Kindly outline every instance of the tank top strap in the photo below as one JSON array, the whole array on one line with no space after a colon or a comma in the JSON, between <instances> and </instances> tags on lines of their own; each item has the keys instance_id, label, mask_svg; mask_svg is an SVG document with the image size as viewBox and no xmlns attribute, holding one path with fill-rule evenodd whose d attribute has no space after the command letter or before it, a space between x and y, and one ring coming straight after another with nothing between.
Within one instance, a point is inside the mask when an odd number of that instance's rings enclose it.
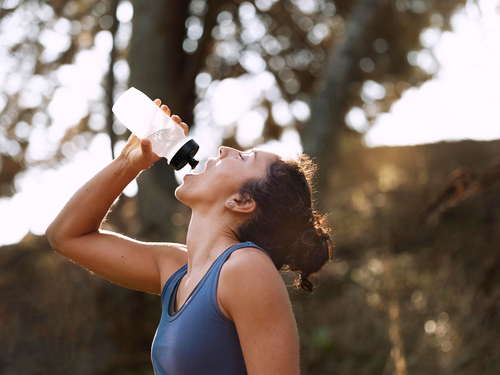
<instances>
[{"instance_id":1,"label":"tank top strap","mask_svg":"<svg viewBox=\"0 0 500 375\"><path fill-rule=\"evenodd\" d=\"M239 249L247 247L251 247L256 248L260 250L264 253L272 260L271 256L264 250L260 247L256 245L252 242L251 241L247 241L247 242L240 243L232 246L227 249L215 262L214 266L218 268L220 268L231 254L235 251Z\"/></svg>"},{"instance_id":2,"label":"tank top strap","mask_svg":"<svg viewBox=\"0 0 500 375\"><path fill-rule=\"evenodd\" d=\"M166 282L163 287L161 295L161 303L163 307L165 301L167 301L167 306L170 296L181 278L184 276L187 271L188 264L187 263L181 267L175 272L170 277Z\"/></svg>"}]
</instances>

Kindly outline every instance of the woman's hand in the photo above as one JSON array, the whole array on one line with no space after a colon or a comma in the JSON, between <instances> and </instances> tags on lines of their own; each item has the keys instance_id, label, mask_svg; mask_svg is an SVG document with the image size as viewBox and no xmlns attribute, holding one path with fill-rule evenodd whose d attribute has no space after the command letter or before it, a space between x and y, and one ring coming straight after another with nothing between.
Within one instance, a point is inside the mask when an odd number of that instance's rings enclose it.
<instances>
[{"instance_id":1,"label":"woman's hand","mask_svg":"<svg viewBox=\"0 0 500 375\"><path fill-rule=\"evenodd\" d=\"M125 158L130 164L134 168L141 170L147 169L155 162L161 158L152 151L152 145L150 140L146 138L141 140L132 133L122 151L121 156ZM182 127L186 136L188 131L188 126L186 123L182 122L180 117L176 115L172 115L172 120ZM153 102L160 107L169 117L171 113L167 105L161 105L161 99L157 99Z\"/></svg>"}]
</instances>

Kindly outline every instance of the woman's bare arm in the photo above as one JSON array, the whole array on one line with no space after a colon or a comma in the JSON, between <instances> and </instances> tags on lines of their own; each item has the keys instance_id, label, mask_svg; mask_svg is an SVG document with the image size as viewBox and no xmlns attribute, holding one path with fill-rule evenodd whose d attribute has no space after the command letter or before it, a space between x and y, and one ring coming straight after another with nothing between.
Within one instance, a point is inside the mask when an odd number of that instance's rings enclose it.
<instances>
[{"instance_id":1,"label":"woman's bare arm","mask_svg":"<svg viewBox=\"0 0 500 375\"><path fill-rule=\"evenodd\" d=\"M244 357L248 375L296 375L300 374L299 363L299 339L295 320L286 288L282 279L271 260L260 250L253 248L245 248L234 252L223 267L221 271L218 290L218 297L223 309L235 323Z\"/></svg>"},{"instance_id":2,"label":"woman's bare arm","mask_svg":"<svg viewBox=\"0 0 500 375\"><path fill-rule=\"evenodd\" d=\"M101 230L100 226L110 207L126 186L143 170L159 159L152 151L150 140L140 140L132 135L129 139L120 156L113 161L77 191L47 229L46 234L54 250L102 277L120 285L133 289L155 293L160 293L164 281L181 266L188 261L184 245L168 243L146 243L133 240L124 236ZM165 105L162 110L169 112Z\"/></svg>"}]
</instances>

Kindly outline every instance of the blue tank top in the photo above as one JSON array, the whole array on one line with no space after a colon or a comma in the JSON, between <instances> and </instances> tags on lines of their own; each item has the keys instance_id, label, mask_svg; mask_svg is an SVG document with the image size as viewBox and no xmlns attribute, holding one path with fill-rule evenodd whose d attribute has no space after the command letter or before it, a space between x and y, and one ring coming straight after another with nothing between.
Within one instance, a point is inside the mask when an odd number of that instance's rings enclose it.
<instances>
[{"instance_id":1,"label":"blue tank top","mask_svg":"<svg viewBox=\"0 0 500 375\"><path fill-rule=\"evenodd\" d=\"M195 288L187 300L177 313L173 313L173 305L180 280L187 272L187 264L180 268L167 281L161 293L162 315L152 345L152 361L155 375L197 375L201 374L234 375L247 374L243 355L234 322L227 318L219 308L217 300L217 287L221 267L233 251L245 247L252 247L260 249L269 256L266 252L251 242L245 242L230 247L217 258Z\"/></svg>"}]
</instances>

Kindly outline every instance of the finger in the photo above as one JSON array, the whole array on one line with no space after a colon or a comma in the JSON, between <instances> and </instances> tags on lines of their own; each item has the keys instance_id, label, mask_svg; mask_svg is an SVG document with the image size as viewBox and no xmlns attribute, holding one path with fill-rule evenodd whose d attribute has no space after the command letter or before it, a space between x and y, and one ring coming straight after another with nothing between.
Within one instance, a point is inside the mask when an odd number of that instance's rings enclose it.
<instances>
[{"instance_id":1,"label":"finger","mask_svg":"<svg viewBox=\"0 0 500 375\"><path fill-rule=\"evenodd\" d=\"M180 117L177 115L173 115L172 117L171 115L172 120L176 122L177 124L181 124L181 120L182 121Z\"/></svg>"},{"instance_id":2,"label":"finger","mask_svg":"<svg viewBox=\"0 0 500 375\"><path fill-rule=\"evenodd\" d=\"M171 112L168 106L166 105L162 105L161 108L169 117L171 114Z\"/></svg>"},{"instance_id":3,"label":"finger","mask_svg":"<svg viewBox=\"0 0 500 375\"><path fill-rule=\"evenodd\" d=\"M182 122L180 123L182 124L180 124L184 131L185 135L189 134L188 133L189 127L186 123Z\"/></svg>"},{"instance_id":4,"label":"finger","mask_svg":"<svg viewBox=\"0 0 500 375\"><path fill-rule=\"evenodd\" d=\"M159 99L155 99L154 102L157 106L160 106L161 104L161 100Z\"/></svg>"}]
</instances>

